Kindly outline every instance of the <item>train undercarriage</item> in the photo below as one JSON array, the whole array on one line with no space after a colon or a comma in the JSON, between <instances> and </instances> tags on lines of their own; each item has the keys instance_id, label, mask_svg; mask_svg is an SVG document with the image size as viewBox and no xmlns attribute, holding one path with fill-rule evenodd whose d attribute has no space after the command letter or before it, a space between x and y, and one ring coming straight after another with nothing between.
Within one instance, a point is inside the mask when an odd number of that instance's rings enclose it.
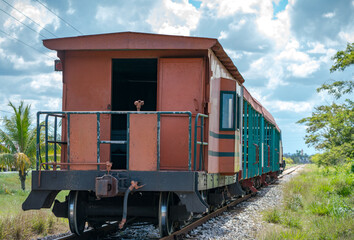
<instances>
[{"instance_id":1,"label":"train undercarriage","mask_svg":"<svg viewBox=\"0 0 354 240\"><path fill-rule=\"evenodd\" d=\"M196 217L221 207L231 200L251 192L255 192L259 187L264 186L277 177L278 172L272 172L244 180L238 181L238 174L231 176L223 176L219 174L209 174L202 172L151 172L151 174L134 172L114 172L102 176L102 171L44 171L40 172L36 171L33 174L32 186L34 187L29 197L23 205L23 210L46 208L53 206L52 212L58 217L68 218L71 231L79 236L84 230L87 222L89 226L96 228L103 225L107 221L119 221L119 228L123 228L128 223L139 221L151 222L159 227L161 236L167 236L185 225ZM72 189L64 202L54 200L59 190L68 189ZM160 178L170 179L169 183L159 183ZM92 179L87 181L75 181L83 176L87 179ZM131 179L140 179L137 182Z\"/></svg>"}]
</instances>

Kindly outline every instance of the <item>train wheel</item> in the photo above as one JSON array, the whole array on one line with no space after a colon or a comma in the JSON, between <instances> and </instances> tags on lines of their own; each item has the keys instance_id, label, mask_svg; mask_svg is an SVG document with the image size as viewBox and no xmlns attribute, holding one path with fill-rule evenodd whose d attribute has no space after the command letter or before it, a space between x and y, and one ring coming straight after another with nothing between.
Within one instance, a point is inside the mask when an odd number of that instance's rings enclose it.
<instances>
[{"instance_id":1,"label":"train wheel","mask_svg":"<svg viewBox=\"0 0 354 240\"><path fill-rule=\"evenodd\" d=\"M167 236L171 234L173 231L173 222L171 221L171 217L169 212L170 206L174 205L173 193L169 192L162 192L160 193L159 204L159 228L161 237Z\"/></svg>"},{"instance_id":2,"label":"train wheel","mask_svg":"<svg viewBox=\"0 0 354 240\"><path fill-rule=\"evenodd\" d=\"M84 192L76 191L70 191L68 198L68 215L69 225L71 232L80 235L83 233L85 227L86 219L85 211L86 203L85 193Z\"/></svg>"}]
</instances>

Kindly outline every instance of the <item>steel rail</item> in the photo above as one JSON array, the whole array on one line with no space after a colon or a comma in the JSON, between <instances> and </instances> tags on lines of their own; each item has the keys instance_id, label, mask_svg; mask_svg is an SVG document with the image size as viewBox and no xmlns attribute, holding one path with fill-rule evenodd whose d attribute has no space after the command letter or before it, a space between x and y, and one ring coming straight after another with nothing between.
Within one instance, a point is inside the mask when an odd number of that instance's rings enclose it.
<instances>
[{"instance_id":1,"label":"steel rail","mask_svg":"<svg viewBox=\"0 0 354 240\"><path fill-rule=\"evenodd\" d=\"M170 235L159 239L162 240L169 240L178 239L179 236L186 234L192 230L206 222L210 219L215 217L230 209L232 207L244 201L245 201L255 195L254 193L245 196L241 198L239 198L223 207L195 221L178 231L177 231Z\"/></svg>"},{"instance_id":2,"label":"steel rail","mask_svg":"<svg viewBox=\"0 0 354 240\"><path fill-rule=\"evenodd\" d=\"M284 171L283 172L278 178L279 180L279 178L283 178L285 176L290 174L298 169L304 165L297 165L299 166L294 166L288 169L287 169Z\"/></svg>"},{"instance_id":3,"label":"steel rail","mask_svg":"<svg viewBox=\"0 0 354 240\"><path fill-rule=\"evenodd\" d=\"M245 196L241 198L239 198L225 206L195 221L181 229L181 230L177 231L170 235L162 238L159 240L170 240L179 239L180 236L186 234L192 230L206 222L210 219L219 215L228 210L232 207L251 198L251 197L256 195L256 193L252 193L250 194ZM295 171L303 165L299 165L301 166L295 166L291 168L288 169L286 173L282 174L278 177L278 179L283 177L286 175L290 174Z\"/></svg>"},{"instance_id":4,"label":"steel rail","mask_svg":"<svg viewBox=\"0 0 354 240\"><path fill-rule=\"evenodd\" d=\"M96 229L90 228L91 229L87 229L79 236L78 236L75 234L71 233L68 235L56 238L54 239L59 240L82 240L99 239L111 233L118 231L118 222L116 221L109 223L102 226Z\"/></svg>"}]
</instances>

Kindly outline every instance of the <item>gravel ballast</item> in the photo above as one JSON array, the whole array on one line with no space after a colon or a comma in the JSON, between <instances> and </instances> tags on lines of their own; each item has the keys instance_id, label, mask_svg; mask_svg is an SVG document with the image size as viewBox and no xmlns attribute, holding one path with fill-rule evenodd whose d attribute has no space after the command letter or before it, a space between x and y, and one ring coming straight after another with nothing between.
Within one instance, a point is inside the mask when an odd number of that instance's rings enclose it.
<instances>
[{"instance_id":1,"label":"gravel ballast","mask_svg":"<svg viewBox=\"0 0 354 240\"><path fill-rule=\"evenodd\" d=\"M256 196L245 202L238 204L233 211L225 212L221 215L208 221L204 224L191 231L186 237L188 239L224 239L222 240L231 239L255 239L256 234L262 229L265 223L262 219L261 211L278 206L282 203L283 196L282 193L283 183L288 181L298 173L300 169L296 169L298 170L278 180L278 184L270 185L267 187L263 188L258 191Z\"/></svg>"},{"instance_id":2,"label":"gravel ballast","mask_svg":"<svg viewBox=\"0 0 354 240\"><path fill-rule=\"evenodd\" d=\"M232 211L225 212L219 216L211 219L202 225L193 230L185 236L185 239L206 239L210 240L223 239L256 239L257 232L261 231L265 224L265 223L262 219L261 211L278 206L282 203L283 198L282 193L283 183L288 181L299 172L300 168L297 171L285 176L277 181L277 183L261 189L258 191L256 196L235 206ZM104 239L154 239L159 238L158 228L157 230L152 224L128 227L123 231L112 235Z\"/></svg>"}]
</instances>

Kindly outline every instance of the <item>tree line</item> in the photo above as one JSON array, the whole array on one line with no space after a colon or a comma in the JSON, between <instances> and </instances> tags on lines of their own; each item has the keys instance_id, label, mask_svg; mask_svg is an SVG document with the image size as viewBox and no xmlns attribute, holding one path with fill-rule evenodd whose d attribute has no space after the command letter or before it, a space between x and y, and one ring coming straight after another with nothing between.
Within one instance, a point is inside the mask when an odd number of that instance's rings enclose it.
<instances>
[{"instance_id":1,"label":"tree line","mask_svg":"<svg viewBox=\"0 0 354 240\"><path fill-rule=\"evenodd\" d=\"M320 152L312 156L311 160L321 166L349 165L354 173L354 111L353 109L354 105L352 93L354 87L353 76L352 79L337 81L333 80L329 83L322 84L317 90L318 93L324 91L333 96L333 100L331 104L318 106L314 109L311 116L301 119L297 123L306 125L305 143L319 151ZM339 51L333 56L334 64L330 69L331 73L338 71L343 71L354 64L354 43L348 43L345 51Z\"/></svg>"}]
</instances>

